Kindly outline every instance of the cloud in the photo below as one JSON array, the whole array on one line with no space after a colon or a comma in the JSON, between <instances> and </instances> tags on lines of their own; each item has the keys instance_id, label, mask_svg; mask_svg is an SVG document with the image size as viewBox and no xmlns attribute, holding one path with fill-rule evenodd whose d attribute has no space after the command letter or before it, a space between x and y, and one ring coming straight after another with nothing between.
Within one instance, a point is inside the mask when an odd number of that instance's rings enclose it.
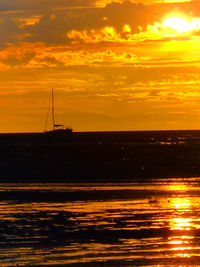
<instances>
[{"instance_id":1,"label":"cloud","mask_svg":"<svg viewBox=\"0 0 200 267\"><path fill-rule=\"evenodd\" d=\"M15 43L20 39L21 31L20 27L18 27L18 26L15 22L10 19L4 19L4 20L0 22L0 45L3 46L4 46L9 43Z\"/></svg>"},{"instance_id":2,"label":"cloud","mask_svg":"<svg viewBox=\"0 0 200 267\"><path fill-rule=\"evenodd\" d=\"M1 37L0 42L1 46L11 43L28 42L43 42L50 45L55 44L69 44L73 34L80 39L85 39L84 34L88 39L91 35L92 39L98 38L109 39L109 35L117 37L119 34L121 39L131 39L131 34L137 34L148 31L150 26L160 23L164 15L175 10L186 12L189 14L197 13L196 10L200 8L200 3L192 2L179 4L175 3L167 4L148 4L134 3L130 1L112 2L100 8L95 8L97 1L87 0L45 0L47 1L39 0L0 0L0 10L5 11L21 11L21 13L16 13L11 15L7 14L2 14L1 18L0 29ZM93 8L87 8L93 4Z\"/></svg>"},{"instance_id":3,"label":"cloud","mask_svg":"<svg viewBox=\"0 0 200 267\"><path fill-rule=\"evenodd\" d=\"M37 10L40 12L45 10L54 9L64 8L79 7L87 7L93 5L94 5L95 1L91 0L55 0L57 1L51 0L24 0L0 0L0 11L11 11L22 10L24 11Z\"/></svg>"},{"instance_id":4,"label":"cloud","mask_svg":"<svg viewBox=\"0 0 200 267\"><path fill-rule=\"evenodd\" d=\"M116 53L108 49L103 51L96 51L94 50L89 52L86 50L80 50L76 51L70 50L70 48L65 46L53 47L49 47L44 44L40 43L34 44L26 43L19 46L12 46L0 52L0 60L4 65L8 67L23 68L37 68L48 67L53 68L58 67L81 66L106 64L116 64L136 62L139 60L136 55L130 52L128 53L124 52Z\"/></svg>"}]
</instances>

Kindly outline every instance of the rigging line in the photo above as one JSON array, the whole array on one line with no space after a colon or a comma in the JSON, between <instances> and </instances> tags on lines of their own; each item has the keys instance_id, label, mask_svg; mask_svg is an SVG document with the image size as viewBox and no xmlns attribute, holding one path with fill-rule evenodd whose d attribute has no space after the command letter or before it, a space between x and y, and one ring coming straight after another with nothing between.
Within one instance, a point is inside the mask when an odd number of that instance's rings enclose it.
<instances>
[{"instance_id":1,"label":"rigging line","mask_svg":"<svg viewBox=\"0 0 200 267\"><path fill-rule=\"evenodd\" d=\"M55 130L55 121L54 108L54 92L52 87L52 120L53 126L53 130Z\"/></svg>"},{"instance_id":2,"label":"rigging line","mask_svg":"<svg viewBox=\"0 0 200 267\"><path fill-rule=\"evenodd\" d=\"M47 112L45 124L44 131L46 131L46 129L49 117L50 110L51 104L51 99L49 99L48 111Z\"/></svg>"}]
</instances>

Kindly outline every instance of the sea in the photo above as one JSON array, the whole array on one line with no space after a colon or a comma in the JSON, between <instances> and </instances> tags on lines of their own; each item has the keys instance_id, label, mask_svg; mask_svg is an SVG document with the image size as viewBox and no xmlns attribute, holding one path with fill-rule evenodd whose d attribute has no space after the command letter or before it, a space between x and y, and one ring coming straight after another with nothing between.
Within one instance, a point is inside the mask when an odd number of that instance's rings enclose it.
<instances>
[{"instance_id":1,"label":"sea","mask_svg":"<svg viewBox=\"0 0 200 267\"><path fill-rule=\"evenodd\" d=\"M200 266L200 177L189 178L135 179L127 183L13 183L0 183L0 267L21 266L87 266L91 267L104 266Z\"/></svg>"}]
</instances>

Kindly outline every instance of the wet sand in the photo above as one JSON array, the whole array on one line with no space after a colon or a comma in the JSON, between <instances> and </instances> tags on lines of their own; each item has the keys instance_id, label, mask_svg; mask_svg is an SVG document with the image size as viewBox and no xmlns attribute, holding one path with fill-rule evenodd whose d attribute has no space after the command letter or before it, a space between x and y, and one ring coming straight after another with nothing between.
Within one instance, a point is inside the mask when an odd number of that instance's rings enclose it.
<instances>
[{"instance_id":1,"label":"wet sand","mask_svg":"<svg viewBox=\"0 0 200 267\"><path fill-rule=\"evenodd\" d=\"M13 266L95 266L198 266L200 262L199 258L200 254L200 196L200 178L180 179L160 179L123 184L81 184L39 184L0 184L0 196L2 195L0 202L0 265L4 267Z\"/></svg>"}]
</instances>

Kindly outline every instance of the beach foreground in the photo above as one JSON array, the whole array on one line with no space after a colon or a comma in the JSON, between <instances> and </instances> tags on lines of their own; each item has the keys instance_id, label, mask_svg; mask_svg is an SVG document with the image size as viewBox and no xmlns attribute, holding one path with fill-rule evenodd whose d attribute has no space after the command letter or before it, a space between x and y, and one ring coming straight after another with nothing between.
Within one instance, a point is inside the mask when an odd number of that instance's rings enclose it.
<instances>
[{"instance_id":1,"label":"beach foreground","mask_svg":"<svg viewBox=\"0 0 200 267\"><path fill-rule=\"evenodd\" d=\"M106 184L84 183L64 184L1 184L0 201L0 265L4 267L21 266L111 266L198 266L200 262L199 258L200 254L200 221L199 217L200 211L200 178L180 179L160 179L120 184L114 183Z\"/></svg>"}]
</instances>

